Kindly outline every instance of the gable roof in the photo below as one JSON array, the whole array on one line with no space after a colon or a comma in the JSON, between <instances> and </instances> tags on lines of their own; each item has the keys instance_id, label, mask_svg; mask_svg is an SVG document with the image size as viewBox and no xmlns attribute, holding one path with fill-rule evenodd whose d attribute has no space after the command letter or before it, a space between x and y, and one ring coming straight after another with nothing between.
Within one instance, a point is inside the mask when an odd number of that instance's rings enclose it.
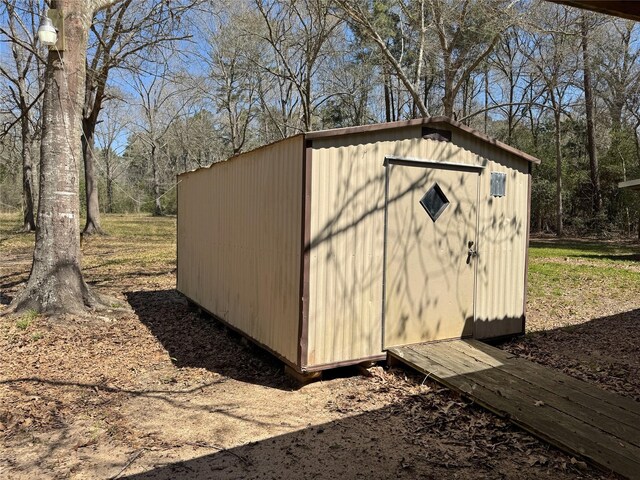
<instances>
[{"instance_id":1,"label":"gable roof","mask_svg":"<svg viewBox=\"0 0 640 480\"><path fill-rule=\"evenodd\" d=\"M334 137L353 134L363 133L426 125L444 125L448 128L471 135L506 152L532 163L537 164L541 162L538 158L532 156L522 151L490 137L461 123L444 116L435 116L410 120L351 127L309 132L305 134L305 138L309 140Z\"/></svg>"}]
</instances>

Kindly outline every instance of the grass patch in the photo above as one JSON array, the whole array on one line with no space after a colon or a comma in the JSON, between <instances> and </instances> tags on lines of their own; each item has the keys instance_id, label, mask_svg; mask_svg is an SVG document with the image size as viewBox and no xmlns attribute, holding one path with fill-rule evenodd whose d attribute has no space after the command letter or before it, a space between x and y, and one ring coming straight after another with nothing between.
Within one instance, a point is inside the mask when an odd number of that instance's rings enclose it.
<instances>
[{"instance_id":1,"label":"grass patch","mask_svg":"<svg viewBox=\"0 0 640 480\"><path fill-rule=\"evenodd\" d=\"M529 265L528 294L529 302L533 304L543 301L547 304L551 301L551 306L596 307L602 302L603 298L625 300L640 295L640 246L610 241L598 243L562 240L551 241L532 241L529 250Z\"/></svg>"},{"instance_id":2,"label":"grass patch","mask_svg":"<svg viewBox=\"0 0 640 480\"><path fill-rule=\"evenodd\" d=\"M38 316L38 313L34 310L28 310L22 314L20 318L16 322L16 327L21 330L26 330L33 322Z\"/></svg>"},{"instance_id":3,"label":"grass patch","mask_svg":"<svg viewBox=\"0 0 640 480\"><path fill-rule=\"evenodd\" d=\"M530 245L529 254L530 258L544 258L548 259L569 257L574 258L597 259L603 260L622 261L630 259L640 261L640 246L638 245L610 242L598 242L600 243L564 240L550 241L531 240Z\"/></svg>"}]
</instances>

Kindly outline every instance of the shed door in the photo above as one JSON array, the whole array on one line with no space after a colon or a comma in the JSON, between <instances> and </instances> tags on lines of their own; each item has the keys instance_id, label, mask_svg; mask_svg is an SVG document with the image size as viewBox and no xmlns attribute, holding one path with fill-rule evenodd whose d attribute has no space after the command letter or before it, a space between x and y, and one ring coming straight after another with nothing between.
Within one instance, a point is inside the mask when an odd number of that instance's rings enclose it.
<instances>
[{"instance_id":1,"label":"shed door","mask_svg":"<svg viewBox=\"0 0 640 480\"><path fill-rule=\"evenodd\" d=\"M384 342L384 348L420 342L469 336L473 334L475 275L475 257L472 252L476 249L478 187L479 170L458 166L441 167L434 162L405 161L388 159L386 163L387 177L385 212L386 216L385 231Z\"/></svg>"}]
</instances>

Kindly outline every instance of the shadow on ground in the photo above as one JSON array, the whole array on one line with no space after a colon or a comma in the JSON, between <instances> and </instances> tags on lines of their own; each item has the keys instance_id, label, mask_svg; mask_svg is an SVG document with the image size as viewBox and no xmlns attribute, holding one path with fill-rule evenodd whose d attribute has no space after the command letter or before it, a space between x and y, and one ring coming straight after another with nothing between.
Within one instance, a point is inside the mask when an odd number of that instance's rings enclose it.
<instances>
[{"instance_id":1,"label":"shadow on ground","mask_svg":"<svg viewBox=\"0 0 640 480\"><path fill-rule=\"evenodd\" d=\"M1 292L0 293L0 304L7 305L9 305L11 302L13 298L13 297L7 295Z\"/></svg>"},{"instance_id":2,"label":"shadow on ground","mask_svg":"<svg viewBox=\"0 0 640 480\"><path fill-rule=\"evenodd\" d=\"M520 452L512 450L522 445L513 437L503 445L503 435L514 435L515 427L506 426L487 443L478 430L470 426L465 415L445 414L435 418L428 413L430 398L426 395L406 398L391 406L230 449L184 461L172 461L148 471L126 477L132 480L187 478L245 479L262 478L316 478L320 479L349 478L378 479L401 478L560 478L564 476L550 462L544 467L527 462L532 458L532 444L528 444ZM534 334L510 341L503 347L588 381L604 382L608 389L633 397L633 392L639 390L640 308L624 313L598 318L582 324ZM613 474L600 474L595 470L583 469L565 473L586 478L618 478ZM545 454L559 459L561 454L552 449ZM426 408L413 417L416 403ZM514 461L510 467L503 460L507 455ZM572 469L572 462L554 460ZM544 443L534 442L533 451L538 449ZM464 408L470 413L479 407L469 406ZM490 448L477 448L480 444Z\"/></svg>"},{"instance_id":3,"label":"shadow on ground","mask_svg":"<svg viewBox=\"0 0 640 480\"><path fill-rule=\"evenodd\" d=\"M555 450L548 452L543 444L517 432L507 424L487 436L483 428L470 427L468 415L439 414L410 416L412 411L435 410L428 396L412 396L387 407L315 426L184 461L170 461L148 471L123 477L131 480L174 479L180 478L199 479L364 479L373 480L377 479L506 478L514 479L547 478L571 478L548 468L562 463L564 455ZM528 456L522 454L527 448L529 453L546 455L545 466L527 466ZM472 416L477 407L469 406L464 409ZM521 454L511 450L515 446L522 449Z\"/></svg>"},{"instance_id":4,"label":"shadow on ground","mask_svg":"<svg viewBox=\"0 0 640 480\"><path fill-rule=\"evenodd\" d=\"M534 332L497 345L511 352L541 364L558 369L569 375L591 383L595 382L605 389L640 401L640 308L625 312L598 318L581 323L551 330Z\"/></svg>"},{"instance_id":5,"label":"shadow on ground","mask_svg":"<svg viewBox=\"0 0 640 480\"><path fill-rule=\"evenodd\" d=\"M640 253L636 254L589 254L573 255L569 255L572 257L576 257L583 258L600 260L605 259L614 261L629 262L640 262Z\"/></svg>"},{"instance_id":6,"label":"shadow on ground","mask_svg":"<svg viewBox=\"0 0 640 480\"><path fill-rule=\"evenodd\" d=\"M177 367L203 368L242 381L287 390L298 388L297 384L284 375L282 362L247 340L207 314L197 312L189 303L186 298L174 289L166 290L126 292L126 298L141 322L145 324L166 350Z\"/></svg>"}]
</instances>

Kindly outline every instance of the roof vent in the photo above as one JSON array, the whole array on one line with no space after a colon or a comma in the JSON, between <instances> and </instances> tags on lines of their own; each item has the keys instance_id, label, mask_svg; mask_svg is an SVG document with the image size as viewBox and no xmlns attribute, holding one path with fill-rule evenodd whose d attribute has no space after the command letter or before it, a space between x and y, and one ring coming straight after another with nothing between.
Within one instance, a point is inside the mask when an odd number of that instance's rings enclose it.
<instances>
[{"instance_id":1,"label":"roof vent","mask_svg":"<svg viewBox=\"0 0 640 480\"><path fill-rule=\"evenodd\" d=\"M434 140L438 141L451 142L452 134L450 130L438 129L426 126L422 126L422 138L425 139Z\"/></svg>"}]
</instances>

